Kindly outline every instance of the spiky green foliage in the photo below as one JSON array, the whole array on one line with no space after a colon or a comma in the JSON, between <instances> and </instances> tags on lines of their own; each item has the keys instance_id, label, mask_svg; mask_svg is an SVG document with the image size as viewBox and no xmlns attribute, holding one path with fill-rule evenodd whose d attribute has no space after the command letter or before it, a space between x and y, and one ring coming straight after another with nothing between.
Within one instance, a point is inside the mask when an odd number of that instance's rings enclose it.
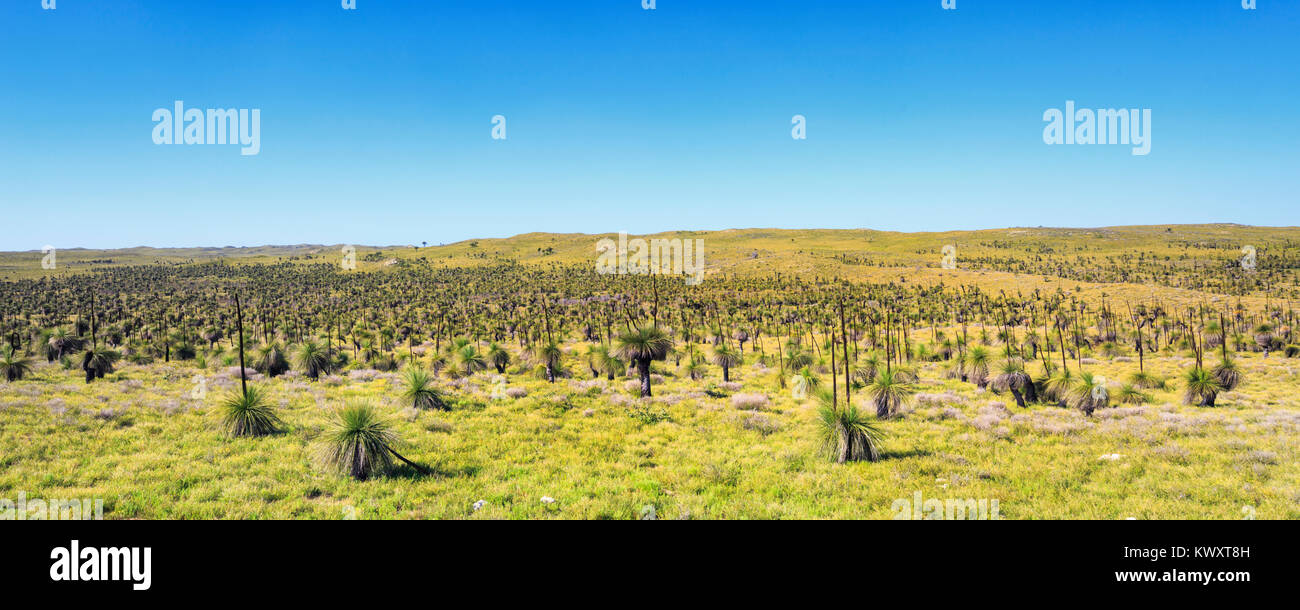
<instances>
[{"instance_id":1,"label":"spiky green foliage","mask_svg":"<svg viewBox=\"0 0 1300 610\"><path fill-rule=\"evenodd\" d=\"M1128 404L1142 404L1150 402L1150 396L1144 393L1132 384L1123 384L1118 392L1114 396L1119 403Z\"/></svg>"},{"instance_id":2,"label":"spiky green foliage","mask_svg":"<svg viewBox=\"0 0 1300 610\"><path fill-rule=\"evenodd\" d=\"M444 396L435 384L433 376L423 369L412 367L404 371L402 379L402 398L415 409L449 409Z\"/></svg>"},{"instance_id":3,"label":"spiky green foliage","mask_svg":"<svg viewBox=\"0 0 1300 610\"><path fill-rule=\"evenodd\" d=\"M869 384L875 379L877 371L883 367L880 356L874 352L869 352L862 357L851 368L853 380L857 387L864 387Z\"/></svg>"},{"instance_id":4,"label":"spiky green foliage","mask_svg":"<svg viewBox=\"0 0 1300 610\"><path fill-rule=\"evenodd\" d=\"M956 352L950 362L948 367L945 371L945 376L950 379L967 380L967 355L961 352Z\"/></svg>"},{"instance_id":5,"label":"spiky green foliage","mask_svg":"<svg viewBox=\"0 0 1300 610\"><path fill-rule=\"evenodd\" d=\"M556 377L556 370L561 366L561 362L563 358L563 351L558 343L553 342L537 344L530 355L532 360L540 366L544 367L544 372L546 380L553 383Z\"/></svg>"},{"instance_id":6,"label":"spiky green foliage","mask_svg":"<svg viewBox=\"0 0 1300 610\"><path fill-rule=\"evenodd\" d=\"M1213 407L1217 396L1223 389L1219 381L1209 372L1202 368L1196 367L1188 371L1184 377L1184 403L1189 405Z\"/></svg>"},{"instance_id":7,"label":"spiky green foliage","mask_svg":"<svg viewBox=\"0 0 1300 610\"><path fill-rule=\"evenodd\" d=\"M837 409L831 402L829 392L822 391L818 393L820 403L817 413L818 430L822 448L829 458L839 463L850 461L878 461L880 457L880 443L883 433L871 420L867 414L854 405Z\"/></svg>"},{"instance_id":8,"label":"spiky green foliage","mask_svg":"<svg viewBox=\"0 0 1300 610\"><path fill-rule=\"evenodd\" d=\"M1138 389L1161 389L1165 387L1165 381L1147 372L1140 371L1132 374L1128 380L1129 384Z\"/></svg>"},{"instance_id":9,"label":"spiky green foliage","mask_svg":"<svg viewBox=\"0 0 1300 610\"><path fill-rule=\"evenodd\" d=\"M866 392L876 409L877 418L884 419L896 415L904 404L908 401L915 392L915 388L910 384L899 379L899 371L881 370L871 384L866 387Z\"/></svg>"},{"instance_id":10,"label":"spiky green foliage","mask_svg":"<svg viewBox=\"0 0 1300 610\"><path fill-rule=\"evenodd\" d=\"M452 355L452 364L451 369L458 375L464 377L470 376L474 373L485 369L489 366L487 360L477 346L472 344L468 344L456 350Z\"/></svg>"},{"instance_id":11,"label":"spiky green foliage","mask_svg":"<svg viewBox=\"0 0 1300 610\"><path fill-rule=\"evenodd\" d=\"M673 340L668 334L656 326L651 326L630 329L616 337L614 354L618 357L636 364L640 383L640 396L645 397L651 396L650 362L665 360L673 345Z\"/></svg>"},{"instance_id":12,"label":"spiky green foliage","mask_svg":"<svg viewBox=\"0 0 1300 610\"><path fill-rule=\"evenodd\" d=\"M45 344L47 348L46 354L48 361L52 362L81 349L85 342L74 330L63 326L57 326L49 331Z\"/></svg>"},{"instance_id":13,"label":"spiky green foliage","mask_svg":"<svg viewBox=\"0 0 1300 610\"><path fill-rule=\"evenodd\" d=\"M980 346L971 347L966 356L966 363L970 382L975 383L978 387L983 388L987 386L989 377L989 367L991 359L987 348Z\"/></svg>"},{"instance_id":14,"label":"spiky green foliage","mask_svg":"<svg viewBox=\"0 0 1300 610\"><path fill-rule=\"evenodd\" d=\"M1097 409L1106 407L1109 403L1109 390L1106 386L1104 379L1089 372L1081 372L1068 394L1068 400L1071 407L1081 410L1085 415L1091 415Z\"/></svg>"},{"instance_id":15,"label":"spiky green foliage","mask_svg":"<svg viewBox=\"0 0 1300 610\"><path fill-rule=\"evenodd\" d=\"M510 352L496 342L490 342L486 356L489 363L500 373L504 373L507 366L511 363L512 359Z\"/></svg>"},{"instance_id":16,"label":"spiky green foliage","mask_svg":"<svg viewBox=\"0 0 1300 610\"><path fill-rule=\"evenodd\" d=\"M294 362L304 375L313 380L317 380L321 374L328 374L331 369L331 362L329 353L325 346L313 339L307 339L300 344L294 352Z\"/></svg>"},{"instance_id":17,"label":"spiky green foliage","mask_svg":"<svg viewBox=\"0 0 1300 610\"><path fill-rule=\"evenodd\" d=\"M797 345L792 346L788 346L789 350L785 364L787 370L799 370L810 366L814 363L814 359L812 355L799 349Z\"/></svg>"},{"instance_id":18,"label":"spiky green foliage","mask_svg":"<svg viewBox=\"0 0 1300 610\"><path fill-rule=\"evenodd\" d=\"M732 367L740 366L743 362L743 357L737 352L725 344L714 347L712 355L710 359L712 363L722 368L724 382L730 381L730 371Z\"/></svg>"},{"instance_id":19,"label":"spiky green foliage","mask_svg":"<svg viewBox=\"0 0 1300 610\"><path fill-rule=\"evenodd\" d=\"M683 371L686 375L689 378L697 381L703 378L707 372L707 366L702 362L693 358L683 367Z\"/></svg>"},{"instance_id":20,"label":"spiky green foliage","mask_svg":"<svg viewBox=\"0 0 1300 610\"><path fill-rule=\"evenodd\" d=\"M233 437L262 436L273 434L279 430L281 422L274 409L265 398L262 391L251 385L244 391L237 390L221 402L218 410L222 419L222 427L227 434Z\"/></svg>"},{"instance_id":21,"label":"spiky green foliage","mask_svg":"<svg viewBox=\"0 0 1300 610\"><path fill-rule=\"evenodd\" d=\"M120 359L119 353L106 347L100 346L88 348L82 353L81 366L86 376L86 382L89 383L97 378L102 378L107 374L113 372L116 364Z\"/></svg>"},{"instance_id":22,"label":"spiky green foliage","mask_svg":"<svg viewBox=\"0 0 1300 610\"><path fill-rule=\"evenodd\" d=\"M268 377L274 377L283 374L290 369L283 346L276 342L270 342L260 346L255 350L253 358L249 365L254 369Z\"/></svg>"},{"instance_id":23,"label":"spiky green foliage","mask_svg":"<svg viewBox=\"0 0 1300 610\"><path fill-rule=\"evenodd\" d=\"M1061 406L1065 406L1072 388L1075 382L1075 376L1067 367L1062 369L1050 375L1043 384L1044 388L1043 395L1048 400L1058 402Z\"/></svg>"},{"instance_id":24,"label":"spiky green foliage","mask_svg":"<svg viewBox=\"0 0 1300 610\"><path fill-rule=\"evenodd\" d=\"M612 380L616 375L620 374L626 370L626 364L614 355L611 349L604 345L595 345L588 351L588 358L589 366L597 371L598 373L606 375L608 379Z\"/></svg>"},{"instance_id":25,"label":"spiky green foliage","mask_svg":"<svg viewBox=\"0 0 1300 610\"><path fill-rule=\"evenodd\" d=\"M902 365L892 369L895 380L903 383L914 384L921 380L916 368L912 366Z\"/></svg>"},{"instance_id":26,"label":"spiky green foliage","mask_svg":"<svg viewBox=\"0 0 1300 610\"><path fill-rule=\"evenodd\" d=\"M1032 392L1033 384L1032 378L1025 372L1023 363L1013 359L1006 359L1000 365L998 374L990 381L991 386L998 391L1011 392L1019 407L1026 407L1024 392L1028 387Z\"/></svg>"},{"instance_id":27,"label":"spiky green foliage","mask_svg":"<svg viewBox=\"0 0 1300 610\"><path fill-rule=\"evenodd\" d=\"M470 338L462 336L458 336L452 338L449 342L442 347L443 353L450 357L465 347L470 346L474 343Z\"/></svg>"},{"instance_id":28,"label":"spiky green foliage","mask_svg":"<svg viewBox=\"0 0 1300 610\"><path fill-rule=\"evenodd\" d=\"M15 352L14 348L10 345L5 345L0 351L0 375L3 375L6 381L11 382L21 379L32 371L33 365L32 359Z\"/></svg>"},{"instance_id":29,"label":"spiky green foliage","mask_svg":"<svg viewBox=\"0 0 1300 610\"><path fill-rule=\"evenodd\" d=\"M364 480L388 473L394 465L393 458L396 454L392 446L401 441L387 421L371 403L360 401L347 404L335 412L322 436L320 455L322 462L330 469L358 480Z\"/></svg>"},{"instance_id":30,"label":"spiky green foliage","mask_svg":"<svg viewBox=\"0 0 1300 610\"><path fill-rule=\"evenodd\" d=\"M796 376L802 378L804 388L814 392L822 388L822 380L809 366L805 366L796 373Z\"/></svg>"},{"instance_id":31,"label":"spiky green foliage","mask_svg":"<svg viewBox=\"0 0 1300 610\"><path fill-rule=\"evenodd\" d=\"M1243 379L1243 375L1240 369L1232 359L1225 358L1211 370L1211 374L1219 384L1223 391L1230 391L1235 389L1239 386Z\"/></svg>"}]
</instances>

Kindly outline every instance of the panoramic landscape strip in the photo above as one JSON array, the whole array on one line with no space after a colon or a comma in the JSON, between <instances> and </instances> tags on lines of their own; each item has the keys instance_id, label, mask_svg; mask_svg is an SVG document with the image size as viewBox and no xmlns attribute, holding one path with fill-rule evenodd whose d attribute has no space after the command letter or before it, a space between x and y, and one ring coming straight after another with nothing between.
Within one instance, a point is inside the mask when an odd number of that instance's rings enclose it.
<instances>
[{"instance_id":1,"label":"panoramic landscape strip","mask_svg":"<svg viewBox=\"0 0 1300 610\"><path fill-rule=\"evenodd\" d=\"M1294 333L1300 262L1300 228L1171 225L1090 229L1013 229L935 234L768 229L601 236L539 234L438 245L31 251L0 254L0 412L4 462L0 518L485 518L1296 519L1300 482L1294 469L1300 339Z\"/></svg>"}]
</instances>

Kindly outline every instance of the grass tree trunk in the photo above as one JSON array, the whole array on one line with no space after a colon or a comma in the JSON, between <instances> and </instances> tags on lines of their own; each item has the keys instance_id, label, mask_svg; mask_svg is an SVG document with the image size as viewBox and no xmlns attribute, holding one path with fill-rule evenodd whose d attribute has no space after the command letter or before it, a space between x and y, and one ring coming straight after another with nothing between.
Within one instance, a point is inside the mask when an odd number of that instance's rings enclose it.
<instances>
[{"instance_id":1,"label":"grass tree trunk","mask_svg":"<svg viewBox=\"0 0 1300 610\"><path fill-rule=\"evenodd\" d=\"M652 396L650 376L650 358L642 358L637 360L637 367L640 383L640 393L641 397L648 397Z\"/></svg>"}]
</instances>

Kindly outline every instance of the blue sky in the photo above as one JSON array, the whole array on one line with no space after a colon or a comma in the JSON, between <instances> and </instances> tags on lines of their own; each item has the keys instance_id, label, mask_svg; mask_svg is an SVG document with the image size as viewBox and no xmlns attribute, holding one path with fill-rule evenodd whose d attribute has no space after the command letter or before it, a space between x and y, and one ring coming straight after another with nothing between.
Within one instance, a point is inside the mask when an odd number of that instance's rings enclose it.
<instances>
[{"instance_id":1,"label":"blue sky","mask_svg":"<svg viewBox=\"0 0 1300 610\"><path fill-rule=\"evenodd\" d=\"M1261 0L1252 12L1237 0L1058 1L962 0L949 12L937 0L661 1L649 12L638 1L358 0L356 11L344 11L337 0L57 0L56 10L41 10L41 0L5 0L0 10L0 196L0 251L63 247L207 246L303 243L432 244L534 231L647 233L675 229L850 227L918 231L1004 227L1213 222L1296 226L1300 179L1300 1ZM261 109L261 153L242 157L237 146L170 146L153 144L151 114L179 99L189 107ZM1151 154L1134 157L1126 146L1046 146L1042 114L1070 100L1086 108L1149 108L1153 113ZM791 139L791 116L807 116L807 140ZM491 139L491 118L507 117L507 140Z\"/></svg>"}]
</instances>

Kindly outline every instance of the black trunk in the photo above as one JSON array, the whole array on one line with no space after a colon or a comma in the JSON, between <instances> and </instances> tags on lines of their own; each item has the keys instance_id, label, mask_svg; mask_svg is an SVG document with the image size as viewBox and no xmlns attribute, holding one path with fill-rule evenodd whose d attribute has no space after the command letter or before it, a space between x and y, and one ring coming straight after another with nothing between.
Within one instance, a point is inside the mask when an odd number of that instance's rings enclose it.
<instances>
[{"instance_id":1,"label":"black trunk","mask_svg":"<svg viewBox=\"0 0 1300 610\"><path fill-rule=\"evenodd\" d=\"M648 397L652 396L651 390L650 373L650 358L637 359L637 367L640 380L640 393L641 397Z\"/></svg>"}]
</instances>

